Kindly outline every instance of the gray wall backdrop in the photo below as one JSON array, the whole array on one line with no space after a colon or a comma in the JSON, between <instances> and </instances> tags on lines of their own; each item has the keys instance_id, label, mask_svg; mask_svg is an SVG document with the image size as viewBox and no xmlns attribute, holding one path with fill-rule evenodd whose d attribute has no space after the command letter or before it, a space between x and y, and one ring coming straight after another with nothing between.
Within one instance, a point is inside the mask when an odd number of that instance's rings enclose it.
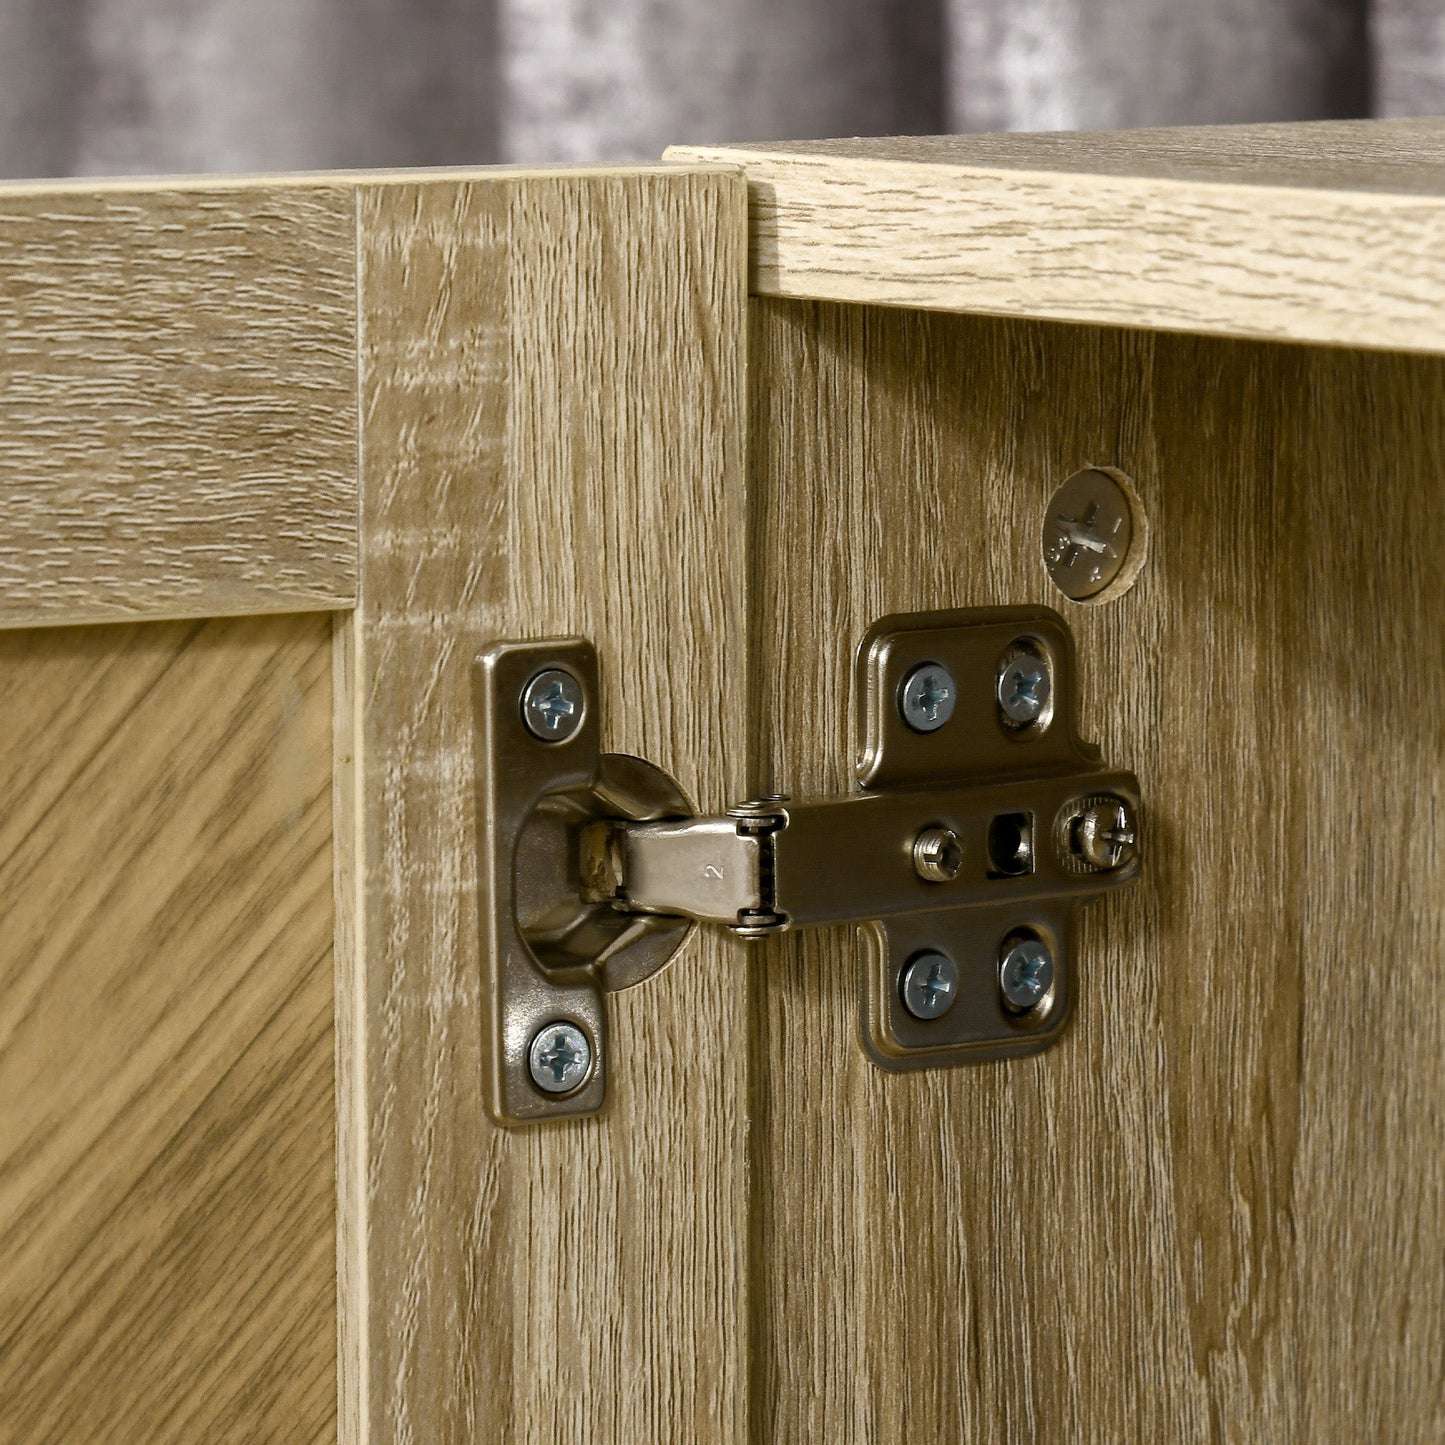
<instances>
[{"instance_id":1,"label":"gray wall backdrop","mask_svg":"<svg viewBox=\"0 0 1445 1445\"><path fill-rule=\"evenodd\" d=\"M1000 129L1047 129L1429 113L1445 110L1445 0L729 0L0 0L0 175L25 176L655 158L669 142Z\"/></svg>"}]
</instances>

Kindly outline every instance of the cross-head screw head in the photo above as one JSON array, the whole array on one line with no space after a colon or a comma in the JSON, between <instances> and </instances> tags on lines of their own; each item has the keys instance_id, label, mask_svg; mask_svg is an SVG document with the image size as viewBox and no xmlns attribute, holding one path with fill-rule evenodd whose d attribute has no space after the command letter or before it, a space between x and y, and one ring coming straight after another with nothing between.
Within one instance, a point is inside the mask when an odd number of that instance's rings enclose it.
<instances>
[{"instance_id":1,"label":"cross-head screw head","mask_svg":"<svg viewBox=\"0 0 1445 1445\"><path fill-rule=\"evenodd\" d=\"M996 691L998 705L1005 725L1014 729L1048 724L1052 692L1052 681L1048 662L1044 657L1020 644L1014 644L1000 658Z\"/></svg>"},{"instance_id":2,"label":"cross-head screw head","mask_svg":"<svg viewBox=\"0 0 1445 1445\"><path fill-rule=\"evenodd\" d=\"M956 688L953 676L947 668L935 663L925 663L912 669L905 678L899 694L900 715L909 728L917 732L930 733L944 726L952 716L956 702Z\"/></svg>"},{"instance_id":3,"label":"cross-head screw head","mask_svg":"<svg viewBox=\"0 0 1445 1445\"><path fill-rule=\"evenodd\" d=\"M904 967L900 980L900 993L904 1006L913 1017L925 1021L934 1020L944 1015L955 1003L958 992L958 976L955 964L944 954L929 949L913 956Z\"/></svg>"},{"instance_id":4,"label":"cross-head screw head","mask_svg":"<svg viewBox=\"0 0 1445 1445\"><path fill-rule=\"evenodd\" d=\"M953 881L961 871L964 859L962 844L954 830L942 827L931 827L923 829L914 841L912 853L915 870L919 877L926 881L940 883Z\"/></svg>"},{"instance_id":5,"label":"cross-head screw head","mask_svg":"<svg viewBox=\"0 0 1445 1445\"><path fill-rule=\"evenodd\" d=\"M521 697L521 708L524 724L531 735L544 742L561 743L573 737L581 726L585 714L586 700L581 683L571 672L558 668L551 668L537 674L527 684Z\"/></svg>"},{"instance_id":6,"label":"cross-head screw head","mask_svg":"<svg viewBox=\"0 0 1445 1445\"><path fill-rule=\"evenodd\" d=\"M1055 978L1055 964L1051 951L1041 939L1031 936L1014 935L1005 940L1000 956L999 971L1000 990L1005 1004L1012 1012L1024 1013L1034 1008L1047 997Z\"/></svg>"},{"instance_id":7,"label":"cross-head screw head","mask_svg":"<svg viewBox=\"0 0 1445 1445\"><path fill-rule=\"evenodd\" d=\"M1095 870L1112 871L1121 868L1134 858L1137 847L1138 830L1132 807L1123 798L1111 798L1091 804L1075 821L1072 828L1072 843L1075 852Z\"/></svg>"},{"instance_id":8,"label":"cross-head screw head","mask_svg":"<svg viewBox=\"0 0 1445 1445\"><path fill-rule=\"evenodd\" d=\"M1042 530L1043 557L1050 579L1070 600L1083 601L1097 597L1120 577L1132 553L1137 505L1113 474L1097 468L1088 468L1071 476L1055 493L1046 510Z\"/></svg>"},{"instance_id":9,"label":"cross-head screw head","mask_svg":"<svg viewBox=\"0 0 1445 1445\"><path fill-rule=\"evenodd\" d=\"M571 1093L583 1084L592 1071L592 1047L586 1033L576 1025L565 1021L554 1021L543 1026L533 1037L528 1054L529 1071L533 1081L544 1092L557 1095Z\"/></svg>"}]
</instances>

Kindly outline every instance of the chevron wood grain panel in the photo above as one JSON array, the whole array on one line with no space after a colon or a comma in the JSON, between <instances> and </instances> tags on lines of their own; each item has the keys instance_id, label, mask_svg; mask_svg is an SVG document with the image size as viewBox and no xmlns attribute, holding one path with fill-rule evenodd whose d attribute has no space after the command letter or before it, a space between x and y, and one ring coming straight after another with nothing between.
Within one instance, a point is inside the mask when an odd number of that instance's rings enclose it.
<instances>
[{"instance_id":1,"label":"chevron wood grain panel","mask_svg":"<svg viewBox=\"0 0 1445 1445\"><path fill-rule=\"evenodd\" d=\"M0 1438L12 1441L334 1439L336 1415L330 621L323 616L14 632L0 639L0 1041Z\"/></svg>"}]
</instances>

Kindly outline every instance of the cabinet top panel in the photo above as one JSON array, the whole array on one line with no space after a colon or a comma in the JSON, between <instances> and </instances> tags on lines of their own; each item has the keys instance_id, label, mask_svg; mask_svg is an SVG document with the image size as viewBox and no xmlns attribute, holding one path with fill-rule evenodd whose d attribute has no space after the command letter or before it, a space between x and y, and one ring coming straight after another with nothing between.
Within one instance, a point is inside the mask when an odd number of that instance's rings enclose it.
<instances>
[{"instance_id":1,"label":"cabinet top panel","mask_svg":"<svg viewBox=\"0 0 1445 1445\"><path fill-rule=\"evenodd\" d=\"M739 163L750 182L752 289L765 294L1408 351L1445 352L1445 121L1435 119L1162 129L1114 132L913 137L672 148L669 160Z\"/></svg>"}]
</instances>

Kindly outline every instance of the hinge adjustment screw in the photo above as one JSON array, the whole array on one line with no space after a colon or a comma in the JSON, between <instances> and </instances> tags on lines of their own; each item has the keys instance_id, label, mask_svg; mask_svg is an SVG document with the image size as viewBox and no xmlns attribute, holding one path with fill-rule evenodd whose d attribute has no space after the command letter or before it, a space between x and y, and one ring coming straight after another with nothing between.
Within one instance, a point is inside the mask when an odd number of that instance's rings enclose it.
<instances>
[{"instance_id":1,"label":"hinge adjustment screw","mask_svg":"<svg viewBox=\"0 0 1445 1445\"><path fill-rule=\"evenodd\" d=\"M1101 871L1116 870L1133 859L1137 844L1137 827L1131 807L1124 799L1114 798L1093 804L1073 823L1072 842L1075 852L1092 867Z\"/></svg>"},{"instance_id":2,"label":"hinge adjustment screw","mask_svg":"<svg viewBox=\"0 0 1445 1445\"><path fill-rule=\"evenodd\" d=\"M919 877L930 882L941 883L953 881L961 871L964 859L963 848L956 834L950 828L930 827L920 832L913 844L912 853L915 870Z\"/></svg>"}]
</instances>

